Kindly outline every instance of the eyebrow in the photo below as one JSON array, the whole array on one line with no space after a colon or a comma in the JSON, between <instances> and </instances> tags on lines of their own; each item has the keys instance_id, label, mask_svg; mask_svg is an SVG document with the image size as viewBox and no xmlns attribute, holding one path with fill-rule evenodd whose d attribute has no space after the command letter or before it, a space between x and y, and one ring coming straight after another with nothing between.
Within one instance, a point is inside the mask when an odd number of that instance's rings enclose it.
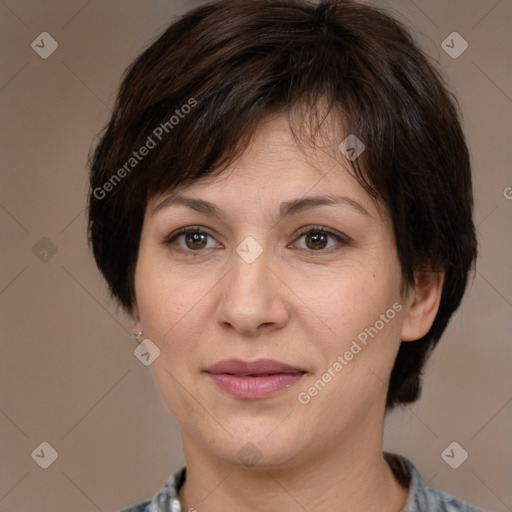
<instances>
[{"instance_id":1,"label":"eyebrow","mask_svg":"<svg viewBox=\"0 0 512 512\"><path fill-rule=\"evenodd\" d=\"M372 217L364 207L357 201L347 196L331 195L323 196L312 196L291 200L280 204L279 219L293 215L308 209L326 205L330 206L335 205L342 205L347 206L358 213ZM198 212L216 216L220 219L224 217L222 210L214 204L205 200L176 195L167 198L154 207L153 214L165 208L175 205L181 205L192 209Z\"/></svg>"}]
</instances>

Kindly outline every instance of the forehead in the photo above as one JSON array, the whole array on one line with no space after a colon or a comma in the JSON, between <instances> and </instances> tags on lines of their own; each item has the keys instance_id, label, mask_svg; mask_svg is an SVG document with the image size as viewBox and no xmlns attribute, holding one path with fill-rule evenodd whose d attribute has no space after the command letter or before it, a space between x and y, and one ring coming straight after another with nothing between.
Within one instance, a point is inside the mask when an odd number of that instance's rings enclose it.
<instances>
[{"instance_id":1,"label":"forehead","mask_svg":"<svg viewBox=\"0 0 512 512\"><path fill-rule=\"evenodd\" d=\"M236 204L247 204L254 208L270 209L275 204L280 203L280 214L288 207L295 207L291 203L319 197L343 197L345 205L367 213L371 217L381 218L382 214L373 199L364 189L355 178L349 161L338 147L343 138L343 134L338 134L331 123L326 122L313 138L307 134L300 133L300 139L296 140L293 135L286 115L277 115L268 118L257 128L249 144L238 158L219 174L206 176L195 182L152 197L148 204L148 210L153 211L165 201L169 206L173 197L178 196L200 199L216 204L220 207ZM290 203L284 206L282 201Z\"/></svg>"}]
</instances>

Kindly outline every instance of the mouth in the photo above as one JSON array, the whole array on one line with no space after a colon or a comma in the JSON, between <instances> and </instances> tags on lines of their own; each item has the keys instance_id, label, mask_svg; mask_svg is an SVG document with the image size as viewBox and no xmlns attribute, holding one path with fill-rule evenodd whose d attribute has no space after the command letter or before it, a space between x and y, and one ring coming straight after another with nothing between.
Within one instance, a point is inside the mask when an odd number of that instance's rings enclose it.
<instances>
[{"instance_id":1,"label":"mouth","mask_svg":"<svg viewBox=\"0 0 512 512\"><path fill-rule=\"evenodd\" d=\"M297 382L307 373L304 369L292 366L271 359L261 359L251 362L238 359L230 359L217 362L205 370L209 376L221 390L231 396L241 399L257 399L266 398L292 386Z\"/></svg>"}]
</instances>

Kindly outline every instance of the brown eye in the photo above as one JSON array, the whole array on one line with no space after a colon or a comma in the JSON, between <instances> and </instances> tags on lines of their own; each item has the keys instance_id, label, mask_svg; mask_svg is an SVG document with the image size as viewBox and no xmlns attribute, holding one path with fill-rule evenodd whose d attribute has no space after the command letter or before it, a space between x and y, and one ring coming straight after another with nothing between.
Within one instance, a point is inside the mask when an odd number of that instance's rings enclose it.
<instances>
[{"instance_id":1,"label":"brown eye","mask_svg":"<svg viewBox=\"0 0 512 512\"><path fill-rule=\"evenodd\" d=\"M187 228L184 228L166 238L163 242L165 246L177 246L175 249L186 252L199 252L205 249L215 247L215 245L208 247L208 240L210 239L214 241L210 234L196 227L191 227Z\"/></svg>"},{"instance_id":2,"label":"brown eye","mask_svg":"<svg viewBox=\"0 0 512 512\"><path fill-rule=\"evenodd\" d=\"M302 233L299 238L300 239L304 238L305 242L305 247L302 248L311 252L329 252L330 249L336 248L336 245L341 246L345 245L349 242L347 238L336 234L332 232L319 227L307 230ZM329 245L329 240L334 240L336 243Z\"/></svg>"},{"instance_id":3,"label":"brown eye","mask_svg":"<svg viewBox=\"0 0 512 512\"><path fill-rule=\"evenodd\" d=\"M205 249L219 248L212 236L198 227L186 227L169 236L163 240L164 245L174 250L185 253L197 253L197 255L203 253ZM311 252L326 253L349 243L349 239L343 235L339 235L320 227L316 228L310 228L298 237L305 240L305 247L298 247L304 250ZM208 246L209 239L213 245ZM334 244L329 243L334 240Z\"/></svg>"},{"instance_id":4,"label":"brown eye","mask_svg":"<svg viewBox=\"0 0 512 512\"><path fill-rule=\"evenodd\" d=\"M189 249L195 250L198 249L203 249L206 245L206 239L208 235L204 233L200 232L189 232L185 234L185 243Z\"/></svg>"},{"instance_id":5,"label":"brown eye","mask_svg":"<svg viewBox=\"0 0 512 512\"><path fill-rule=\"evenodd\" d=\"M320 249L324 249L328 241L328 234L321 232L311 232L306 235L306 244L308 248L313 250Z\"/></svg>"}]
</instances>

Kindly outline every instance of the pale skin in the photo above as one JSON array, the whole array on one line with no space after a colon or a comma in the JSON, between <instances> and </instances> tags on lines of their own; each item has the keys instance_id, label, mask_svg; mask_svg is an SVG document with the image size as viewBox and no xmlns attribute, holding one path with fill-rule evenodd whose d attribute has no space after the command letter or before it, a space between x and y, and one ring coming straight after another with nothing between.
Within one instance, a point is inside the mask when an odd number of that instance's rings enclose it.
<instances>
[{"instance_id":1,"label":"pale skin","mask_svg":"<svg viewBox=\"0 0 512 512\"><path fill-rule=\"evenodd\" d=\"M151 367L166 405L181 425L188 479L179 493L183 511L216 512L224 511L311 512L330 510L361 512L371 510L398 512L405 506L408 490L398 484L382 455L385 401L389 377L401 341L413 342L428 332L438 310L443 280L443 273L416 272L416 284L403 297L400 292L401 270L390 220L350 174L341 154L337 162L324 151L310 152L307 159L293 141L286 117L269 118L240 158L225 173L206 182L193 184L172 193L211 202L223 213L221 218L178 204L159 206L170 194L162 194L149 200L144 221L135 275L136 302L133 313L137 328L162 351ZM231 397L218 388L203 370L209 365L229 357L252 361L266 357L307 370L299 382L265 399L247 400ZM306 406L298 401L298 394L311 387L364 330L397 302L403 308ZM279 218L280 204L294 199L331 195L344 196L346 201L304 209ZM235 250L250 235L264 251L249 264ZM248 442L256 447L259 461L247 469L237 455ZM181 234L168 246L163 241L182 227L197 227L195 239ZM319 227L334 234L319 237Z\"/></svg>"}]
</instances>

